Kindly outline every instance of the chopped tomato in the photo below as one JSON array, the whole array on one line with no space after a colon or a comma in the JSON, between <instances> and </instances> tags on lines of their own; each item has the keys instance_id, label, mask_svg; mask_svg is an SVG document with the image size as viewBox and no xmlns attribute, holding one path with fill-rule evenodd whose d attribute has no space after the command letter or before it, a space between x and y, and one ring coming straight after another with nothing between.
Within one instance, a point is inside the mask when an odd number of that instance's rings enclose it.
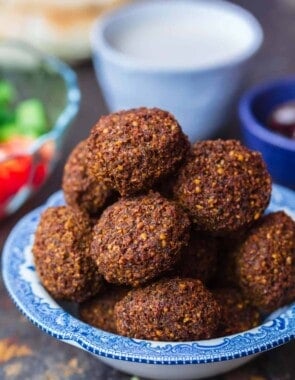
<instances>
[{"instance_id":1,"label":"chopped tomato","mask_svg":"<svg viewBox=\"0 0 295 380\"><path fill-rule=\"evenodd\" d=\"M3 204L8 202L14 194L15 194L24 186L28 184L32 185L33 188L38 188L46 179L50 163L55 150L54 142L50 141L45 143L40 149L37 155L37 162L33 162L32 156L26 153L29 147L32 143L32 139L28 138L20 138L18 137L0 145L0 203ZM0 218L1 216L1 208L0 210Z\"/></svg>"},{"instance_id":2,"label":"chopped tomato","mask_svg":"<svg viewBox=\"0 0 295 380\"><path fill-rule=\"evenodd\" d=\"M1 203L6 201L13 195L23 186L28 182L31 168L31 164L32 160L30 156L19 156L7 160L0 163L0 185L1 183L0 192L0 201Z\"/></svg>"}]
</instances>

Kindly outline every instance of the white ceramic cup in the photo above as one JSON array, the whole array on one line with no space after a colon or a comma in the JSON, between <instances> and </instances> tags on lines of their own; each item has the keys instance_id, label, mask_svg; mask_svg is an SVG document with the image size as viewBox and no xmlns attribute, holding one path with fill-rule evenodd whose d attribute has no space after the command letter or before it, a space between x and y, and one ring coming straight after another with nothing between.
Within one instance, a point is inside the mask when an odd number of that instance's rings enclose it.
<instances>
[{"instance_id":1,"label":"white ceramic cup","mask_svg":"<svg viewBox=\"0 0 295 380\"><path fill-rule=\"evenodd\" d=\"M216 133L218 128L225 123L237 91L245 73L246 64L261 45L263 38L262 30L256 19L246 10L228 2L217 0L157 0L153 1L136 2L108 14L96 23L93 29L91 39L95 71L110 112L143 106L162 108L173 113L192 142L199 139L208 138Z\"/></svg>"}]
</instances>

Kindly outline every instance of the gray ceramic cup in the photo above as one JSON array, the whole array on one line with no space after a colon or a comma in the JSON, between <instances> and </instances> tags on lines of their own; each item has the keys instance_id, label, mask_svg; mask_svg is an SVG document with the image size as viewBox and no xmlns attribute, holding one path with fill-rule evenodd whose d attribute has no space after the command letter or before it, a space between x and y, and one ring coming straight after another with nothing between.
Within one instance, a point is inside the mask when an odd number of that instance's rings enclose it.
<instances>
[{"instance_id":1,"label":"gray ceramic cup","mask_svg":"<svg viewBox=\"0 0 295 380\"><path fill-rule=\"evenodd\" d=\"M248 61L259 48L263 39L263 34L260 26L254 17L243 8L224 1L212 0L201 0L197 1L185 0L158 0L152 1L136 2L112 12L96 22L92 31L91 39L94 65L97 77L110 112L143 106L150 107L158 107L169 111L173 113L192 142L196 140L208 138L216 133L225 122L242 79L243 79ZM217 54L213 60L199 62L195 59L189 62L183 62L173 65L173 60L168 62L150 59L146 60L122 51L118 43L126 35L131 32L136 34L136 28L148 22L153 26L153 22L159 24L163 19L163 24L172 26L178 22L189 23L197 29L201 22L204 30L210 30L210 38L218 36L220 43L220 58ZM228 49L231 45L226 46L220 38L222 32L234 39L235 49ZM196 57L208 42L205 38L201 46L193 46L194 53L191 57ZM140 35L137 35L138 43L142 50ZM174 55L179 54L177 47Z\"/></svg>"}]
</instances>

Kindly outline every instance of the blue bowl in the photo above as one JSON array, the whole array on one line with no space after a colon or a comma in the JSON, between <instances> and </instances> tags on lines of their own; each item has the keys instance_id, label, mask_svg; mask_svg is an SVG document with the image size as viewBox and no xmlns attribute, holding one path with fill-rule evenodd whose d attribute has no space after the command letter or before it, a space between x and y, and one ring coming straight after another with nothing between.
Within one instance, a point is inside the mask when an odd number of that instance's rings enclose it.
<instances>
[{"instance_id":1,"label":"blue bowl","mask_svg":"<svg viewBox=\"0 0 295 380\"><path fill-rule=\"evenodd\" d=\"M226 1L213 0L209 1L203 0L196 1L186 0L159 0L155 1L137 1L108 14L98 21L94 26L91 40L94 66L99 83L110 112L144 106L149 107L158 107L171 112L176 117L183 129L192 142L211 137L225 124L241 82L247 69L247 63L260 47L263 40L263 32L257 20L248 12L242 8ZM184 30L190 30L190 25L198 25L204 21L204 16L212 34L218 39L219 30L228 30L229 27L233 28L232 34L237 38L237 48L234 54L230 54L226 57L218 56L213 60L201 63L190 61L174 64L164 58L160 63L157 59L151 60L122 51L115 42L119 36L126 36L130 32L136 32L139 25L146 25L146 21L155 25L163 24L163 31L166 25L176 25L180 22L189 25ZM221 44L226 44L228 39L224 36ZM201 45L195 47L196 57ZM175 56L181 54L175 46ZM153 38L146 44L151 46Z\"/></svg>"},{"instance_id":2,"label":"blue bowl","mask_svg":"<svg viewBox=\"0 0 295 380\"><path fill-rule=\"evenodd\" d=\"M293 140L270 130L266 126L267 119L271 112L278 106L288 101L295 100L295 77L290 77L257 86L245 93L240 102L239 107L239 115L244 142L250 148L261 152L274 181L288 187L295 188L295 140Z\"/></svg>"},{"instance_id":3,"label":"blue bowl","mask_svg":"<svg viewBox=\"0 0 295 380\"><path fill-rule=\"evenodd\" d=\"M295 303L275 311L259 326L253 329L236 334L216 339L187 342L159 342L137 339L133 339L118 335L90 326L78 319L73 311L68 311L68 305L57 304L47 291L43 287L36 272L31 248L33 243L35 232L42 212L47 208L62 205L64 201L62 191L52 195L45 205L41 206L24 217L13 229L5 245L2 260L2 269L4 282L9 293L19 310L34 324L46 333L61 341L75 346L92 354L99 359L119 370L139 376L155 379L183 380L203 378L223 373L233 369L252 359L258 354L288 342L295 338ZM295 219L295 193L282 187L274 185L268 212L272 212L284 209L291 217Z\"/></svg>"}]
</instances>

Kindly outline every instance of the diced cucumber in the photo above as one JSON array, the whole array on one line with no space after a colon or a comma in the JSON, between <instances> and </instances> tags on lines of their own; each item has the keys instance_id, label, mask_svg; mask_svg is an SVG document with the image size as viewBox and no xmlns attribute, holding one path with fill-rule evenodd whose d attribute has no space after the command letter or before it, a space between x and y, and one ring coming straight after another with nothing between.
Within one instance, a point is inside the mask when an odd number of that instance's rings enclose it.
<instances>
[{"instance_id":1,"label":"diced cucumber","mask_svg":"<svg viewBox=\"0 0 295 380\"><path fill-rule=\"evenodd\" d=\"M0 107L6 106L12 103L15 99L15 89L9 82L2 80L0 82Z\"/></svg>"},{"instance_id":2,"label":"diced cucumber","mask_svg":"<svg viewBox=\"0 0 295 380\"><path fill-rule=\"evenodd\" d=\"M42 102L37 99L29 99L21 102L16 108L16 124L17 122L19 132L24 135L36 137L45 133L48 131L48 125L44 108Z\"/></svg>"}]
</instances>

